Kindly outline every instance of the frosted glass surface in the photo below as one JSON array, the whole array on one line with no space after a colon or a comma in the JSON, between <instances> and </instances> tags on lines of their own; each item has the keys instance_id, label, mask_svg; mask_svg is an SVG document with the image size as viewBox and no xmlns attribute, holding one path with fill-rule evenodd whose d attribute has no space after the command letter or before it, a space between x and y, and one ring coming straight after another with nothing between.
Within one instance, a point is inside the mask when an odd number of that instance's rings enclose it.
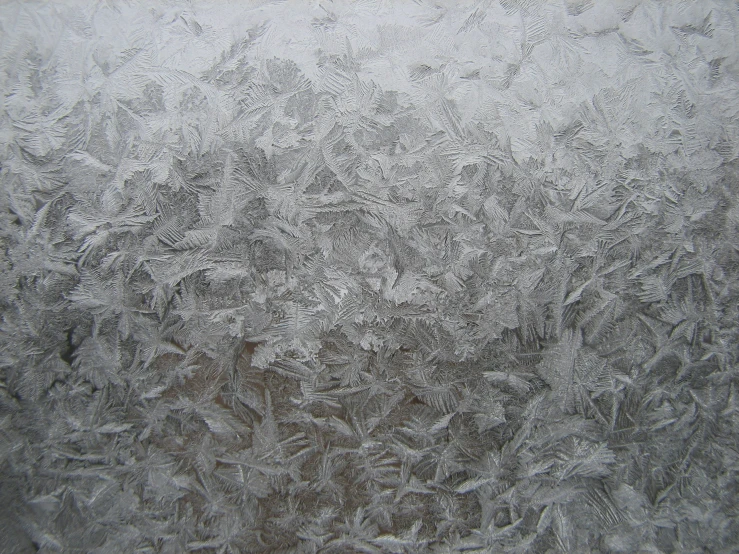
<instances>
[{"instance_id":1,"label":"frosted glass surface","mask_svg":"<svg viewBox=\"0 0 739 554\"><path fill-rule=\"evenodd\" d=\"M739 456L737 349L739 241L739 71L736 2L562 1L415 1L149 2L112 1L1 2L0 16L0 552L170 553L733 552L739 542L737 511Z\"/></svg>"}]
</instances>

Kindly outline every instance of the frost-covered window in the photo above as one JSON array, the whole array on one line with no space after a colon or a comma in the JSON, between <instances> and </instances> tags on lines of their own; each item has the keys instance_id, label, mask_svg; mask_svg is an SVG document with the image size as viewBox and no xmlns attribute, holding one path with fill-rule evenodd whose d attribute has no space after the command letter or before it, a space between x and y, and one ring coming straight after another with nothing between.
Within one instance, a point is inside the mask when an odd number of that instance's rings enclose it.
<instances>
[{"instance_id":1,"label":"frost-covered window","mask_svg":"<svg viewBox=\"0 0 739 554\"><path fill-rule=\"evenodd\" d=\"M0 5L0 552L123 553L729 552L739 544L739 385L737 371L739 304L739 12L734 1L461 0L105 1L2 1Z\"/></svg>"}]
</instances>

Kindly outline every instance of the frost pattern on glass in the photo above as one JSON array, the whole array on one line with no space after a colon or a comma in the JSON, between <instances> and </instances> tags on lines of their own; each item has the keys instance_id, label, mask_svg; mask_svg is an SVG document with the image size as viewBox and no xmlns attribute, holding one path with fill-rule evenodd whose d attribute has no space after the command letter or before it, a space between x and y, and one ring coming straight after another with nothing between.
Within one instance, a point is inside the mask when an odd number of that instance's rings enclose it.
<instances>
[{"instance_id":1,"label":"frost pattern on glass","mask_svg":"<svg viewBox=\"0 0 739 554\"><path fill-rule=\"evenodd\" d=\"M736 2L492 1L70 2L3 2L0 8L0 293L0 551L117 553L692 552L730 552L738 543L739 403L737 389L739 229L739 13Z\"/></svg>"}]
</instances>

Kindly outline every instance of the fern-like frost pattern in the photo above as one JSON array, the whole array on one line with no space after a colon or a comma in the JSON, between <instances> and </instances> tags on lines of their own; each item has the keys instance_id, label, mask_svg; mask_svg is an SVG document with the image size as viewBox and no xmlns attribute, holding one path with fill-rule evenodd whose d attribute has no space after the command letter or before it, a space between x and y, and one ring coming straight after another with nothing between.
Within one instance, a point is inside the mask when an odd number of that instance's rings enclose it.
<instances>
[{"instance_id":1,"label":"fern-like frost pattern","mask_svg":"<svg viewBox=\"0 0 739 554\"><path fill-rule=\"evenodd\" d=\"M739 13L735 2L551 0L407 1L84 2L8 2L0 5L0 526L0 552L174 553L733 552L738 543L739 412L737 366L739 235Z\"/></svg>"}]
</instances>

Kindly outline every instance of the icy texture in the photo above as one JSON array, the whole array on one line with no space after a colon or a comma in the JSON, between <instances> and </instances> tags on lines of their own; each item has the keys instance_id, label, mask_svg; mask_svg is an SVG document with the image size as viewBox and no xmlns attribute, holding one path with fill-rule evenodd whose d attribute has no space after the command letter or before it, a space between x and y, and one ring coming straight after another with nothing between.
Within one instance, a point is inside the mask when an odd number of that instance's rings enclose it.
<instances>
[{"instance_id":1,"label":"icy texture","mask_svg":"<svg viewBox=\"0 0 739 554\"><path fill-rule=\"evenodd\" d=\"M736 2L445 1L111 2L2 2L0 9L0 242L0 551L114 553L247 552L728 552L738 544L739 402L737 388L739 133L739 15Z\"/></svg>"}]
</instances>

